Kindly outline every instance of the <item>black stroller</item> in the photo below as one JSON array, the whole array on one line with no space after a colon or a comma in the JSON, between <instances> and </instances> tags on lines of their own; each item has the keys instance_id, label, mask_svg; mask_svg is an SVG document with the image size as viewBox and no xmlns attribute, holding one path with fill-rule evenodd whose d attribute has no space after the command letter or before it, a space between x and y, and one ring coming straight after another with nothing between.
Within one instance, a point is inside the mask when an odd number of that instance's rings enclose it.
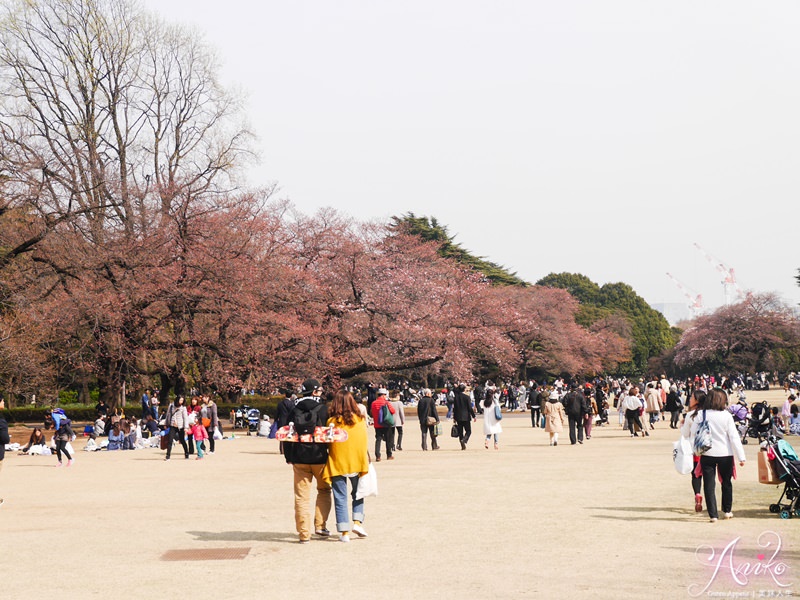
<instances>
[{"instance_id":1,"label":"black stroller","mask_svg":"<svg viewBox=\"0 0 800 600\"><path fill-rule=\"evenodd\" d=\"M742 443L747 444L747 437L762 439L766 438L772 427L769 406L766 401L753 404L747 425L742 434Z\"/></svg>"},{"instance_id":2,"label":"black stroller","mask_svg":"<svg viewBox=\"0 0 800 600\"><path fill-rule=\"evenodd\" d=\"M800 508L797 504L800 500L800 460L794 449L784 440L771 435L766 440L767 455L777 476L784 484L784 488L778 502L769 506L770 513L778 514L783 519L788 519L796 516L800 518ZM788 503L782 503L785 497Z\"/></svg>"}]
</instances>

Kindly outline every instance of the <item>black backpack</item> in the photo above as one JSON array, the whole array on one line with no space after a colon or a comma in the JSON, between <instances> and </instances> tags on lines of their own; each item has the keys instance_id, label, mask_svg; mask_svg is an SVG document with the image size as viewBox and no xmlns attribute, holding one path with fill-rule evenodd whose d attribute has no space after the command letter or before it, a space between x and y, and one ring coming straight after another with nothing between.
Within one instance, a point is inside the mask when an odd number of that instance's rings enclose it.
<instances>
[{"instance_id":1,"label":"black backpack","mask_svg":"<svg viewBox=\"0 0 800 600\"><path fill-rule=\"evenodd\" d=\"M325 426L327 418L327 408L324 403L308 399L303 399L294 406L289 415L289 421L293 423L294 428L300 435L313 434L315 426ZM287 463L306 464L326 464L328 455L328 445L323 443L303 442L284 442L283 447L284 455Z\"/></svg>"},{"instance_id":2,"label":"black backpack","mask_svg":"<svg viewBox=\"0 0 800 600\"><path fill-rule=\"evenodd\" d=\"M300 435L309 434L313 434L316 427L319 423L321 409L325 408L324 404L318 402L309 410L305 402L301 402L293 408L290 414L289 420L294 423L294 429Z\"/></svg>"}]
</instances>

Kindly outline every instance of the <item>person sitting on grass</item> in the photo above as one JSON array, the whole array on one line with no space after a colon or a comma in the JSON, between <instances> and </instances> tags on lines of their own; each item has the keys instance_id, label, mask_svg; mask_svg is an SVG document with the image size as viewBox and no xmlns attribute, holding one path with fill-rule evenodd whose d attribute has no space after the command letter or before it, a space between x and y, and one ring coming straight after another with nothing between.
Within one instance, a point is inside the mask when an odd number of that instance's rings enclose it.
<instances>
[{"instance_id":1,"label":"person sitting on grass","mask_svg":"<svg viewBox=\"0 0 800 600\"><path fill-rule=\"evenodd\" d=\"M121 430L120 423L116 421L113 425L111 430L108 435L108 441L107 450L111 451L120 450L122 446L125 436Z\"/></svg>"},{"instance_id":2,"label":"person sitting on grass","mask_svg":"<svg viewBox=\"0 0 800 600\"><path fill-rule=\"evenodd\" d=\"M22 448L19 453L20 455L35 454L43 454L43 449L47 447L46 439L41 428L35 427L29 438L27 445Z\"/></svg>"}]
</instances>

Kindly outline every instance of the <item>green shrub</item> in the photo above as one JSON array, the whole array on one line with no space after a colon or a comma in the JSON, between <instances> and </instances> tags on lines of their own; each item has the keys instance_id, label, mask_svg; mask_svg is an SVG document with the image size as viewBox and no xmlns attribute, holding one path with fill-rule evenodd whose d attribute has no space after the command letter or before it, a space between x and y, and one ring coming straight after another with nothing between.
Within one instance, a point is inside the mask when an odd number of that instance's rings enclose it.
<instances>
[{"instance_id":1,"label":"green shrub","mask_svg":"<svg viewBox=\"0 0 800 600\"><path fill-rule=\"evenodd\" d=\"M61 390L58 395L58 401L59 405L74 404L78 404L78 392L73 390Z\"/></svg>"}]
</instances>

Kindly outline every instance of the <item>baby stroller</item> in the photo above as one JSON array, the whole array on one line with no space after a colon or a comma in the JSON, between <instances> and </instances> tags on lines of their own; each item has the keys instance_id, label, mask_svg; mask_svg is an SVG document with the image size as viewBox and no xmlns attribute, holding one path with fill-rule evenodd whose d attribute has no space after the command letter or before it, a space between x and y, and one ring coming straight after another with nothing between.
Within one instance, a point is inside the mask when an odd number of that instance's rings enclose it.
<instances>
[{"instance_id":1,"label":"baby stroller","mask_svg":"<svg viewBox=\"0 0 800 600\"><path fill-rule=\"evenodd\" d=\"M798 504L800 497L800 461L797 454L790 444L782 439L778 439L771 434L767 439L766 443L767 457L771 462L775 474L784 484L784 488L778 502L769 506L770 513L778 514L783 519L788 519L795 516L800 517L800 508ZM781 504L785 497L788 503Z\"/></svg>"},{"instance_id":2,"label":"baby stroller","mask_svg":"<svg viewBox=\"0 0 800 600\"><path fill-rule=\"evenodd\" d=\"M259 410L255 408L249 408L246 412L247 421L248 427L248 435L251 435L252 432L257 432L259 428L259 423L261 418L261 414Z\"/></svg>"},{"instance_id":3,"label":"baby stroller","mask_svg":"<svg viewBox=\"0 0 800 600\"><path fill-rule=\"evenodd\" d=\"M728 407L728 411L732 414L735 425L740 435L741 440L743 444L748 444L746 437L749 422L748 417L749 412L746 401L741 398L738 403Z\"/></svg>"},{"instance_id":4,"label":"baby stroller","mask_svg":"<svg viewBox=\"0 0 800 600\"><path fill-rule=\"evenodd\" d=\"M742 443L747 444L747 437L762 439L767 437L771 429L771 420L769 410L769 406L766 401L762 401L753 405L751 410L751 414L745 430L742 436Z\"/></svg>"},{"instance_id":5,"label":"baby stroller","mask_svg":"<svg viewBox=\"0 0 800 600\"><path fill-rule=\"evenodd\" d=\"M247 405L243 404L236 408L234 414L233 429L244 429L248 428L248 413L251 409L251 407Z\"/></svg>"}]
</instances>

